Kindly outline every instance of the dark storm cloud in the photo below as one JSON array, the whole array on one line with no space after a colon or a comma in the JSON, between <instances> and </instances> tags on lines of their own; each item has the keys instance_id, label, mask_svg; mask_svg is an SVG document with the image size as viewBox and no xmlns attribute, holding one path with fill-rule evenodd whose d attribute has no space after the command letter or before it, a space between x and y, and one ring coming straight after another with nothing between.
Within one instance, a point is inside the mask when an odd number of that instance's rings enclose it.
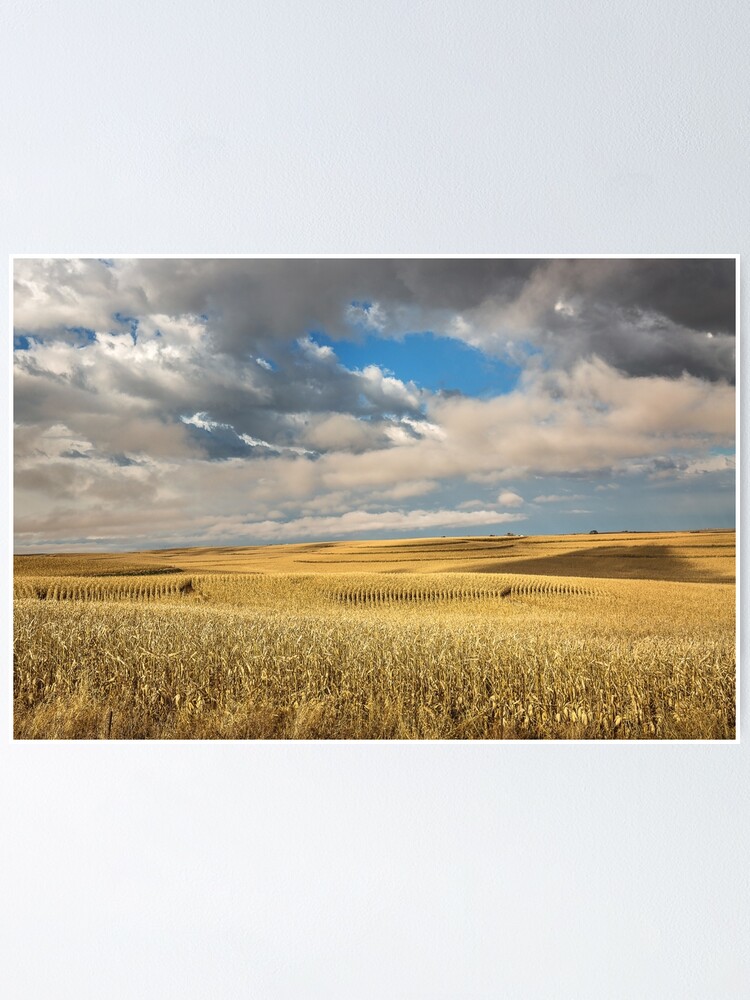
<instances>
[{"instance_id":1,"label":"dark storm cloud","mask_svg":"<svg viewBox=\"0 0 750 1000\"><path fill-rule=\"evenodd\" d=\"M353 302L378 303L383 311L385 331L405 333L400 321L414 321L424 329L439 324L440 314L461 314L491 302L501 309L523 300L526 294L539 297L540 316L550 314L559 300L579 296L586 307L660 315L680 327L705 332L733 333L735 320L734 260L652 259L519 260L459 259L261 260L140 261L140 286L153 312L205 314L216 319L219 342L224 349L242 352L251 343L323 329L335 336L348 332L347 307Z\"/></svg>"},{"instance_id":2,"label":"dark storm cloud","mask_svg":"<svg viewBox=\"0 0 750 1000\"><path fill-rule=\"evenodd\" d=\"M473 308L464 311L454 327L457 335L488 352L517 358L540 353L546 366L570 368L584 358L599 357L628 375L651 375L678 377L685 373L705 379L735 381L734 330L735 286L733 260L619 259L575 260L558 259L538 262L519 289L511 296L490 296Z\"/></svg>"},{"instance_id":3,"label":"dark storm cloud","mask_svg":"<svg viewBox=\"0 0 750 1000\"><path fill-rule=\"evenodd\" d=\"M345 308L352 301L377 301L392 307L416 307L424 311L444 310L462 313L491 299L510 305L538 275L549 275L552 295L581 295L588 300L660 314L680 325L695 330L733 332L735 320L734 260L716 259L623 259L529 260L460 258L456 259L244 260L144 260L137 263L141 276L140 286L151 311L221 315L224 330L238 335L297 334L316 327L342 333Z\"/></svg>"},{"instance_id":4,"label":"dark storm cloud","mask_svg":"<svg viewBox=\"0 0 750 1000\"><path fill-rule=\"evenodd\" d=\"M276 361L292 340L318 329L335 337L356 336L358 324L384 336L398 336L410 331L428 330L463 339L493 354L516 356L527 348L545 351L548 363L568 365L593 353L629 374L679 375L683 372L710 379L734 379L735 263L733 259L458 259L181 259L120 259L113 268L96 261L16 261L16 325L18 334L57 330L59 338L70 339L70 329L123 329L121 317L203 316L215 350L243 360L256 353Z\"/></svg>"},{"instance_id":5,"label":"dark storm cloud","mask_svg":"<svg viewBox=\"0 0 750 1000\"><path fill-rule=\"evenodd\" d=\"M152 311L189 312L218 316L228 345L243 347L245 337L292 336L318 327L339 335L346 329L346 308L350 302L377 302L396 316L400 308L433 315L441 310L460 314L490 301L506 306L523 297L527 288L548 286L548 309L562 297L582 296L584 303L659 314L679 326L705 332L734 332L735 319L734 260L717 259L646 259L523 260L462 259L260 260L204 260L190 261L146 260L139 263L142 289Z\"/></svg>"},{"instance_id":6,"label":"dark storm cloud","mask_svg":"<svg viewBox=\"0 0 750 1000\"><path fill-rule=\"evenodd\" d=\"M734 334L736 317L735 298L735 265L733 260L707 259L689 259L685 260L635 261L621 283L615 282L612 292L614 301L665 316L677 325L698 331Z\"/></svg>"},{"instance_id":7,"label":"dark storm cloud","mask_svg":"<svg viewBox=\"0 0 750 1000\"><path fill-rule=\"evenodd\" d=\"M684 259L670 258L634 259L564 259L540 262L534 274L546 276L549 282L552 296L565 299L580 296L586 304L614 307L662 316L678 326L705 332L733 333L735 325L735 261L728 259Z\"/></svg>"},{"instance_id":8,"label":"dark storm cloud","mask_svg":"<svg viewBox=\"0 0 750 1000\"><path fill-rule=\"evenodd\" d=\"M546 352L548 361L569 365L594 354L630 375L655 375L678 377L685 373L705 379L735 381L735 261L724 259L604 260L555 260L539 265L517 299L498 313L501 327L503 319L520 328L534 346Z\"/></svg>"},{"instance_id":9,"label":"dark storm cloud","mask_svg":"<svg viewBox=\"0 0 750 1000\"><path fill-rule=\"evenodd\" d=\"M536 267L537 261L492 259L284 259L230 260L146 260L139 262L143 288L150 305L159 309L184 311L186 303L192 313L220 313L227 329L256 335L279 333L290 336L318 326L341 333L346 306L353 301L378 301L430 309L464 310L497 293L511 298Z\"/></svg>"},{"instance_id":10,"label":"dark storm cloud","mask_svg":"<svg viewBox=\"0 0 750 1000\"><path fill-rule=\"evenodd\" d=\"M569 367L583 358L597 356L629 375L638 376L654 375L678 378L685 373L713 381L722 379L735 384L735 336L730 333L700 331L679 326L660 314L612 308L599 303L578 305L577 310L568 316L564 312L547 316L541 328L529 340L545 353L548 361Z\"/></svg>"}]
</instances>

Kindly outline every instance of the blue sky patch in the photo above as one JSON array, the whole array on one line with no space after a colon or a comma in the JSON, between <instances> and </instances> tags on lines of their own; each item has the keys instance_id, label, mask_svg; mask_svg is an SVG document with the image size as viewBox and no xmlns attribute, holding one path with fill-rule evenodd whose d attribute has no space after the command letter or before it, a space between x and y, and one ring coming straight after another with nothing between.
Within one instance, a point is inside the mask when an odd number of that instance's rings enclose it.
<instances>
[{"instance_id":1,"label":"blue sky patch","mask_svg":"<svg viewBox=\"0 0 750 1000\"><path fill-rule=\"evenodd\" d=\"M79 346L84 347L91 343L95 343L97 339L96 333L93 329L81 326L69 326L65 328L66 332L76 335L79 339Z\"/></svg>"},{"instance_id":2,"label":"blue sky patch","mask_svg":"<svg viewBox=\"0 0 750 1000\"><path fill-rule=\"evenodd\" d=\"M95 343L97 338L94 330L83 326L66 326L62 328L64 332L73 336L72 340L75 346L80 347L84 347L91 343ZM31 349L32 345L37 344L43 344L46 339L36 333L32 335L24 333L14 333L13 344L14 351L26 351ZM78 342L76 344L73 338L77 338Z\"/></svg>"},{"instance_id":3,"label":"blue sky patch","mask_svg":"<svg viewBox=\"0 0 750 1000\"><path fill-rule=\"evenodd\" d=\"M399 340L382 338L372 334L365 335L356 342L341 340L336 341L321 332L313 332L309 337L317 344L332 347L341 363L350 369L361 369L372 364L392 371L395 376L404 382L413 381L419 386L434 391L457 391L470 396L490 397L511 391L517 383L520 368L492 357L456 339L439 336L431 332L409 333Z\"/></svg>"},{"instance_id":4,"label":"blue sky patch","mask_svg":"<svg viewBox=\"0 0 750 1000\"><path fill-rule=\"evenodd\" d=\"M113 313L113 317L118 323L129 326L130 335L134 344L137 344L137 335L139 324L139 320L135 317L124 315L119 312Z\"/></svg>"}]
</instances>

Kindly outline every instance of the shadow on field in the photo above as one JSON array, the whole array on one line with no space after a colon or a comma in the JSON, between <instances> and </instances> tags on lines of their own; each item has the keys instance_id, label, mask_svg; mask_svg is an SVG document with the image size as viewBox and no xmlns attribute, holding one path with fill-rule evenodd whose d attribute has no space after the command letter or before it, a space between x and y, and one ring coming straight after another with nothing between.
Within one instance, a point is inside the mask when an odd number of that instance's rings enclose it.
<instances>
[{"instance_id":1,"label":"shadow on field","mask_svg":"<svg viewBox=\"0 0 750 1000\"><path fill-rule=\"evenodd\" d=\"M463 571L485 573L509 573L625 579L642 579L689 582L735 583L735 575L714 571L708 564L696 568L689 559L679 555L667 546L651 545L621 546L604 545L584 548L565 553L535 558L517 558L461 566Z\"/></svg>"}]
</instances>

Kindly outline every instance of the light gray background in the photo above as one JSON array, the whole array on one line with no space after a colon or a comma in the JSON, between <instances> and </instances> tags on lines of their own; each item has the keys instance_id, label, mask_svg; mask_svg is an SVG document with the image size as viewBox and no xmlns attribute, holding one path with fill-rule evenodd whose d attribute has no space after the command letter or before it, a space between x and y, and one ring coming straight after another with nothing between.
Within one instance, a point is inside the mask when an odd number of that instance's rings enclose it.
<instances>
[{"instance_id":1,"label":"light gray background","mask_svg":"<svg viewBox=\"0 0 750 1000\"><path fill-rule=\"evenodd\" d=\"M748 995L748 855L750 752L748 745L270 744L13 744L10 739L11 645L8 628L3 639L0 840L0 968L7 997L24 998L585 998L738 998ZM742 253L749 250L747 8L745 2L436 2L196 3L5 2L2 7L0 252L252 252ZM9 349L3 353L3 482L11 482ZM10 492L2 490L4 620L10 617Z\"/></svg>"}]
</instances>

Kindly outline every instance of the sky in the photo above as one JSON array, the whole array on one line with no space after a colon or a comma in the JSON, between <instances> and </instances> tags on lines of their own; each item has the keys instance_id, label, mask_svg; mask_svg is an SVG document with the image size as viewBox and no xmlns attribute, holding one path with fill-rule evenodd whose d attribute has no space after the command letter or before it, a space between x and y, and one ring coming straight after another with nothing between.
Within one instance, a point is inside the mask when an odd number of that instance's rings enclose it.
<instances>
[{"instance_id":1,"label":"sky","mask_svg":"<svg viewBox=\"0 0 750 1000\"><path fill-rule=\"evenodd\" d=\"M239 545L321 540L733 527L735 522L735 259L321 258L310 259L18 258L14 262L14 335L15 543L17 552L156 549L188 545Z\"/></svg>"}]
</instances>

